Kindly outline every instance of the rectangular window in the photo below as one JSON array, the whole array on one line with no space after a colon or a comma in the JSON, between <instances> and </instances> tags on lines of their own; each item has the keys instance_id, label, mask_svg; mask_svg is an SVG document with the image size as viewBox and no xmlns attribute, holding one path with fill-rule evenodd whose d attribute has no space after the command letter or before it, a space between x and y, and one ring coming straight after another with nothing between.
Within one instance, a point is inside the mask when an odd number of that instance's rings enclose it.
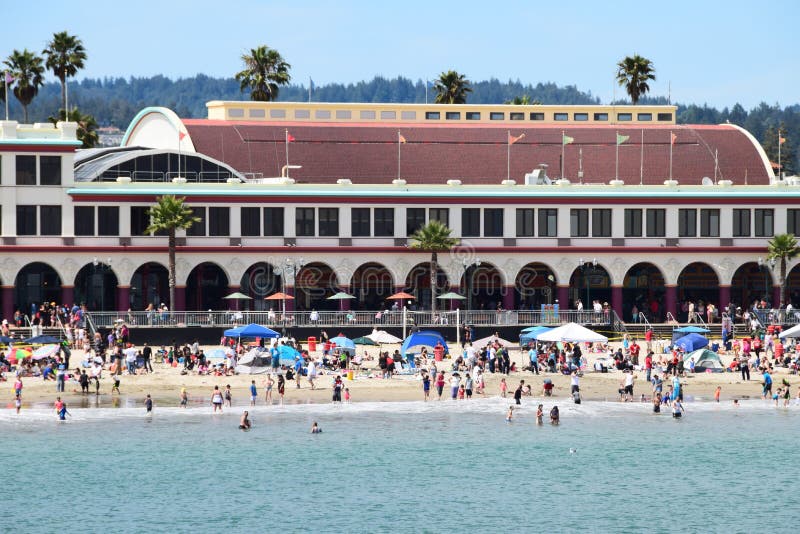
<instances>
[{"instance_id":1,"label":"rectangular window","mask_svg":"<svg viewBox=\"0 0 800 534\"><path fill-rule=\"evenodd\" d=\"M618 113L617 116L617 120L620 121L624 122L633 120L632 119L632 114L630 113Z\"/></svg>"},{"instance_id":2,"label":"rectangular window","mask_svg":"<svg viewBox=\"0 0 800 534\"><path fill-rule=\"evenodd\" d=\"M609 119L608 113L594 113L593 116L593 120L596 121L608 121Z\"/></svg>"},{"instance_id":3,"label":"rectangular window","mask_svg":"<svg viewBox=\"0 0 800 534\"><path fill-rule=\"evenodd\" d=\"M568 113L564 112L557 112L555 113L554 114L554 120L557 121L568 121L569 115L568 117Z\"/></svg>"},{"instance_id":4,"label":"rectangular window","mask_svg":"<svg viewBox=\"0 0 800 534\"><path fill-rule=\"evenodd\" d=\"M462 237L480 237L480 208L462 208Z\"/></svg>"},{"instance_id":5,"label":"rectangular window","mask_svg":"<svg viewBox=\"0 0 800 534\"><path fill-rule=\"evenodd\" d=\"M516 237L534 237L534 209L530 208L520 208L516 210Z\"/></svg>"},{"instance_id":6,"label":"rectangular window","mask_svg":"<svg viewBox=\"0 0 800 534\"><path fill-rule=\"evenodd\" d=\"M538 233L539 237L557 237L557 209L553 208L548 208L546 209L539 209L538 222Z\"/></svg>"},{"instance_id":7,"label":"rectangular window","mask_svg":"<svg viewBox=\"0 0 800 534\"><path fill-rule=\"evenodd\" d=\"M506 115L502 112L490 112L490 120L504 120Z\"/></svg>"},{"instance_id":8,"label":"rectangular window","mask_svg":"<svg viewBox=\"0 0 800 534\"><path fill-rule=\"evenodd\" d=\"M367 237L371 236L371 218L370 208L351 208L351 237Z\"/></svg>"},{"instance_id":9,"label":"rectangular window","mask_svg":"<svg viewBox=\"0 0 800 534\"><path fill-rule=\"evenodd\" d=\"M300 207L295 208L296 222L296 236L303 237L315 235L315 208Z\"/></svg>"},{"instance_id":10,"label":"rectangular window","mask_svg":"<svg viewBox=\"0 0 800 534\"><path fill-rule=\"evenodd\" d=\"M774 209L755 209L755 237L772 237L774 234Z\"/></svg>"},{"instance_id":11,"label":"rectangular window","mask_svg":"<svg viewBox=\"0 0 800 534\"><path fill-rule=\"evenodd\" d=\"M592 237L611 237L612 233L612 209L592 209Z\"/></svg>"},{"instance_id":12,"label":"rectangular window","mask_svg":"<svg viewBox=\"0 0 800 534\"><path fill-rule=\"evenodd\" d=\"M32 235L37 235L37 210L36 206L17 205L16 210L16 219L17 235L23 236Z\"/></svg>"},{"instance_id":13,"label":"rectangular window","mask_svg":"<svg viewBox=\"0 0 800 534\"><path fill-rule=\"evenodd\" d=\"M700 209L700 237L720 237L720 209Z\"/></svg>"},{"instance_id":14,"label":"rectangular window","mask_svg":"<svg viewBox=\"0 0 800 534\"><path fill-rule=\"evenodd\" d=\"M637 121L652 121L652 113L637 113Z\"/></svg>"},{"instance_id":15,"label":"rectangular window","mask_svg":"<svg viewBox=\"0 0 800 534\"><path fill-rule=\"evenodd\" d=\"M524 120L524 113L522 112L511 112L510 115L510 120L515 121L520 121Z\"/></svg>"},{"instance_id":16,"label":"rectangular window","mask_svg":"<svg viewBox=\"0 0 800 534\"><path fill-rule=\"evenodd\" d=\"M484 211L484 237L503 237L503 222L504 212L503 208L486 208Z\"/></svg>"},{"instance_id":17,"label":"rectangular window","mask_svg":"<svg viewBox=\"0 0 800 534\"><path fill-rule=\"evenodd\" d=\"M51 205L49 206L40 206L40 235L47 236L54 236L61 235L62 231L62 207L59 205Z\"/></svg>"},{"instance_id":18,"label":"rectangular window","mask_svg":"<svg viewBox=\"0 0 800 534\"><path fill-rule=\"evenodd\" d=\"M574 113L573 118L574 121L588 121L588 113Z\"/></svg>"},{"instance_id":19,"label":"rectangular window","mask_svg":"<svg viewBox=\"0 0 800 534\"><path fill-rule=\"evenodd\" d=\"M304 110L298 109L294 111L294 115L296 119L306 119L310 118L310 111L308 110Z\"/></svg>"},{"instance_id":20,"label":"rectangular window","mask_svg":"<svg viewBox=\"0 0 800 534\"><path fill-rule=\"evenodd\" d=\"M150 219L148 214L149 208L145 206L131 206L130 211L130 228L131 236L140 236L145 235L146 230L150 224Z\"/></svg>"},{"instance_id":21,"label":"rectangular window","mask_svg":"<svg viewBox=\"0 0 800 534\"><path fill-rule=\"evenodd\" d=\"M240 108L233 108L228 110L228 116L231 118L243 118L244 116L244 109Z\"/></svg>"},{"instance_id":22,"label":"rectangular window","mask_svg":"<svg viewBox=\"0 0 800 534\"><path fill-rule=\"evenodd\" d=\"M286 110L282 109L271 109L270 112L270 117L273 118L278 118L282 119L286 117Z\"/></svg>"},{"instance_id":23,"label":"rectangular window","mask_svg":"<svg viewBox=\"0 0 800 534\"><path fill-rule=\"evenodd\" d=\"M800 235L800 209L787 209L787 232L796 236Z\"/></svg>"},{"instance_id":24,"label":"rectangular window","mask_svg":"<svg viewBox=\"0 0 800 534\"><path fill-rule=\"evenodd\" d=\"M660 121L672 121L673 119L673 114L671 113L658 113L657 116L657 120Z\"/></svg>"},{"instance_id":25,"label":"rectangular window","mask_svg":"<svg viewBox=\"0 0 800 534\"><path fill-rule=\"evenodd\" d=\"M336 119L349 120L351 119L352 115L351 111L349 110L336 110L335 115Z\"/></svg>"},{"instance_id":26,"label":"rectangular window","mask_svg":"<svg viewBox=\"0 0 800 534\"><path fill-rule=\"evenodd\" d=\"M588 217L589 209L570 209L570 237L588 237Z\"/></svg>"},{"instance_id":27,"label":"rectangular window","mask_svg":"<svg viewBox=\"0 0 800 534\"><path fill-rule=\"evenodd\" d=\"M330 237L339 236L339 208L319 208L319 236L324 237Z\"/></svg>"},{"instance_id":28,"label":"rectangular window","mask_svg":"<svg viewBox=\"0 0 800 534\"><path fill-rule=\"evenodd\" d=\"M449 208L429 208L428 215L429 221L437 221L448 227L449 227Z\"/></svg>"},{"instance_id":29,"label":"rectangular window","mask_svg":"<svg viewBox=\"0 0 800 534\"><path fill-rule=\"evenodd\" d=\"M95 210L94 206L74 206L74 232L75 236L93 236L95 233Z\"/></svg>"},{"instance_id":30,"label":"rectangular window","mask_svg":"<svg viewBox=\"0 0 800 534\"><path fill-rule=\"evenodd\" d=\"M119 236L119 206L99 206L98 209L97 220L98 224L97 233L100 236Z\"/></svg>"},{"instance_id":31,"label":"rectangular window","mask_svg":"<svg viewBox=\"0 0 800 534\"><path fill-rule=\"evenodd\" d=\"M377 237L390 237L394 236L394 208L374 208L373 213L373 217L374 235Z\"/></svg>"},{"instance_id":32,"label":"rectangular window","mask_svg":"<svg viewBox=\"0 0 800 534\"><path fill-rule=\"evenodd\" d=\"M426 120L440 120L440 113L438 112L432 112L430 111L425 113L425 116Z\"/></svg>"},{"instance_id":33,"label":"rectangular window","mask_svg":"<svg viewBox=\"0 0 800 534\"><path fill-rule=\"evenodd\" d=\"M466 116L466 120L480 120L481 118L481 113L479 112L466 112L465 115Z\"/></svg>"},{"instance_id":34,"label":"rectangular window","mask_svg":"<svg viewBox=\"0 0 800 534\"><path fill-rule=\"evenodd\" d=\"M679 237L697 237L697 230L696 226L697 222L697 209L679 209Z\"/></svg>"},{"instance_id":35,"label":"rectangular window","mask_svg":"<svg viewBox=\"0 0 800 534\"><path fill-rule=\"evenodd\" d=\"M646 233L647 237L665 237L666 234L665 229L665 209L646 209Z\"/></svg>"},{"instance_id":36,"label":"rectangular window","mask_svg":"<svg viewBox=\"0 0 800 534\"><path fill-rule=\"evenodd\" d=\"M390 110L380 111L380 118L383 120L395 120L396 118L396 112Z\"/></svg>"},{"instance_id":37,"label":"rectangular window","mask_svg":"<svg viewBox=\"0 0 800 534\"><path fill-rule=\"evenodd\" d=\"M446 120L460 120L461 118L461 113L459 112L446 112L445 115Z\"/></svg>"},{"instance_id":38,"label":"rectangular window","mask_svg":"<svg viewBox=\"0 0 800 534\"><path fill-rule=\"evenodd\" d=\"M545 116L543 112L531 112L529 115L530 120L533 121L543 121L545 120Z\"/></svg>"},{"instance_id":39,"label":"rectangular window","mask_svg":"<svg viewBox=\"0 0 800 534\"><path fill-rule=\"evenodd\" d=\"M193 223L186 231L186 235L191 237L206 236L206 224L207 216L205 207L191 207L194 216L200 219L200 220Z\"/></svg>"},{"instance_id":40,"label":"rectangular window","mask_svg":"<svg viewBox=\"0 0 800 534\"><path fill-rule=\"evenodd\" d=\"M284 207L266 207L263 211L264 215L263 222L264 229L263 236L284 236ZM312 221L312 232L313 234L313 219Z\"/></svg>"},{"instance_id":41,"label":"rectangular window","mask_svg":"<svg viewBox=\"0 0 800 534\"><path fill-rule=\"evenodd\" d=\"M425 208L406 208L406 235L410 236L420 228L425 225Z\"/></svg>"},{"instance_id":42,"label":"rectangular window","mask_svg":"<svg viewBox=\"0 0 800 534\"><path fill-rule=\"evenodd\" d=\"M733 237L750 237L751 233L750 224L750 219L751 211L748 209L733 209L733 229L732 233Z\"/></svg>"},{"instance_id":43,"label":"rectangular window","mask_svg":"<svg viewBox=\"0 0 800 534\"><path fill-rule=\"evenodd\" d=\"M642 209L624 209L624 232L625 237L642 237Z\"/></svg>"},{"instance_id":44,"label":"rectangular window","mask_svg":"<svg viewBox=\"0 0 800 534\"><path fill-rule=\"evenodd\" d=\"M374 110L362 110L359 114L360 119L367 120L374 120L376 116L376 114Z\"/></svg>"},{"instance_id":45,"label":"rectangular window","mask_svg":"<svg viewBox=\"0 0 800 534\"><path fill-rule=\"evenodd\" d=\"M16 155L16 185L36 185L36 157L27 155Z\"/></svg>"},{"instance_id":46,"label":"rectangular window","mask_svg":"<svg viewBox=\"0 0 800 534\"><path fill-rule=\"evenodd\" d=\"M241 207L240 212L241 236L261 236L261 223L260 216L261 209L257 207Z\"/></svg>"},{"instance_id":47,"label":"rectangular window","mask_svg":"<svg viewBox=\"0 0 800 534\"><path fill-rule=\"evenodd\" d=\"M210 207L208 215L208 236L230 236L230 207Z\"/></svg>"},{"instance_id":48,"label":"rectangular window","mask_svg":"<svg viewBox=\"0 0 800 534\"><path fill-rule=\"evenodd\" d=\"M416 119L416 112L414 111L401 111L401 120L410 121L415 121Z\"/></svg>"},{"instance_id":49,"label":"rectangular window","mask_svg":"<svg viewBox=\"0 0 800 534\"><path fill-rule=\"evenodd\" d=\"M61 173L61 156L40 156L40 185L61 185L62 178Z\"/></svg>"},{"instance_id":50,"label":"rectangular window","mask_svg":"<svg viewBox=\"0 0 800 534\"><path fill-rule=\"evenodd\" d=\"M331 114L330 110L315 110L315 119L321 119L326 120L331 118ZM251 115L252 117L252 112Z\"/></svg>"}]
</instances>

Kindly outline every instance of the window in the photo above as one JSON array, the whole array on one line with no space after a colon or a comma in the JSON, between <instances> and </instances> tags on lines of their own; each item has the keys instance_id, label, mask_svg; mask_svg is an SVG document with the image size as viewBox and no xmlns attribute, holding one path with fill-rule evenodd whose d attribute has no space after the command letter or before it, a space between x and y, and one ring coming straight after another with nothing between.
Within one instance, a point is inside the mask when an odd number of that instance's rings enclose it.
<instances>
[{"instance_id":1,"label":"window","mask_svg":"<svg viewBox=\"0 0 800 534\"><path fill-rule=\"evenodd\" d=\"M40 185L61 185L62 178L61 173L61 156L40 156Z\"/></svg>"},{"instance_id":2,"label":"window","mask_svg":"<svg viewBox=\"0 0 800 534\"><path fill-rule=\"evenodd\" d=\"M206 236L206 207L191 207L194 216L199 218L200 220L195 222L186 231L186 235L191 237Z\"/></svg>"},{"instance_id":3,"label":"window","mask_svg":"<svg viewBox=\"0 0 800 534\"><path fill-rule=\"evenodd\" d=\"M387 110L385 111L381 111L380 114L380 118L383 120L395 120L396 118L396 111Z\"/></svg>"},{"instance_id":4,"label":"window","mask_svg":"<svg viewBox=\"0 0 800 534\"><path fill-rule=\"evenodd\" d=\"M359 112L360 119L370 120L374 120L376 116L375 111L371 110L363 110Z\"/></svg>"},{"instance_id":5,"label":"window","mask_svg":"<svg viewBox=\"0 0 800 534\"><path fill-rule=\"evenodd\" d=\"M534 209L530 208L521 208L516 210L516 237L530 237L534 236Z\"/></svg>"},{"instance_id":6,"label":"window","mask_svg":"<svg viewBox=\"0 0 800 534\"><path fill-rule=\"evenodd\" d=\"M652 113L637 113L637 120L640 121L652 121Z\"/></svg>"},{"instance_id":7,"label":"window","mask_svg":"<svg viewBox=\"0 0 800 534\"><path fill-rule=\"evenodd\" d=\"M592 237L611 237L612 233L612 209L592 209Z\"/></svg>"},{"instance_id":8,"label":"window","mask_svg":"<svg viewBox=\"0 0 800 534\"><path fill-rule=\"evenodd\" d=\"M331 114L330 110L315 110L315 118L317 119L321 119L326 120L331 118Z\"/></svg>"},{"instance_id":9,"label":"window","mask_svg":"<svg viewBox=\"0 0 800 534\"><path fill-rule=\"evenodd\" d=\"M484 237L503 237L503 220L504 212L503 208L486 208L484 211Z\"/></svg>"},{"instance_id":10,"label":"window","mask_svg":"<svg viewBox=\"0 0 800 534\"><path fill-rule=\"evenodd\" d=\"M646 233L647 237L664 237L666 233L665 230L665 209L646 209Z\"/></svg>"},{"instance_id":11,"label":"window","mask_svg":"<svg viewBox=\"0 0 800 534\"><path fill-rule=\"evenodd\" d=\"M75 236L93 236L95 232L94 224L95 216L95 210L94 206L74 206L74 232Z\"/></svg>"},{"instance_id":12,"label":"window","mask_svg":"<svg viewBox=\"0 0 800 534\"><path fill-rule=\"evenodd\" d=\"M250 118L265 118L266 114L264 109L251 109L247 111Z\"/></svg>"},{"instance_id":13,"label":"window","mask_svg":"<svg viewBox=\"0 0 800 534\"><path fill-rule=\"evenodd\" d=\"M428 215L429 221L438 221L444 225L449 227L449 208L429 208Z\"/></svg>"},{"instance_id":14,"label":"window","mask_svg":"<svg viewBox=\"0 0 800 534\"><path fill-rule=\"evenodd\" d=\"M264 210L264 236L284 236L284 208L280 207L266 207ZM313 235L313 214L312 212L311 231Z\"/></svg>"},{"instance_id":15,"label":"window","mask_svg":"<svg viewBox=\"0 0 800 534\"><path fill-rule=\"evenodd\" d=\"M624 233L625 237L642 237L642 209L624 209Z\"/></svg>"},{"instance_id":16,"label":"window","mask_svg":"<svg viewBox=\"0 0 800 534\"><path fill-rule=\"evenodd\" d=\"M232 108L228 110L228 116L231 118L243 118L244 116L244 109L242 108Z\"/></svg>"},{"instance_id":17,"label":"window","mask_svg":"<svg viewBox=\"0 0 800 534\"><path fill-rule=\"evenodd\" d=\"M631 121L632 119L632 114L630 113L618 113L617 116L617 120L620 121Z\"/></svg>"},{"instance_id":18,"label":"window","mask_svg":"<svg viewBox=\"0 0 800 534\"><path fill-rule=\"evenodd\" d=\"M36 185L36 156L20 155L16 155L16 185Z\"/></svg>"},{"instance_id":19,"label":"window","mask_svg":"<svg viewBox=\"0 0 800 534\"><path fill-rule=\"evenodd\" d=\"M282 119L286 117L286 110L282 109L270 109L270 117L273 118L280 118Z\"/></svg>"},{"instance_id":20,"label":"window","mask_svg":"<svg viewBox=\"0 0 800 534\"><path fill-rule=\"evenodd\" d=\"M596 121L608 121L609 119L608 113L594 113L593 116L593 120Z\"/></svg>"},{"instance_id":21,"label":"window","mask_svg":"<svg viewBox=\"0 0 800 534\"><path fill-rule=\"evenodd\" d=\"M573 118L574 121L588 121L588 113L574 113Z\"/></svg>"},{"instance_id":22,"label":"window","mask_svg":"<svg viewBox=\"0 0 800 534\"><path fill-rule=\"evenodd\" d=\"M774 233L774 209L755 209L755 237L772 237Z\"/></svg>"},{"instance_id":23,"label":"window","mask_svg":"<svg viewBox=\"0 0 800 534\"><path fill-rule=\"evenodd\" d=\"M296 236L304 237L305 236L315 236L315 209L313 208L297 207L299 208L295 208L296 224Z\"/></svg>"},{"instance_id":24,"label":"window","mask_svg":"<svg viewBox=\"0 0 800 534\"><path fill-rule=\"evenodd\" d=\"M524 120L524 113L522 112L511 112L510 115L510 120L515 121L520 121Z\"/></svg>"},{"instance_id":25,"label":"window","mask_svg":"<svg viewBox=\"0 0 800 534\"><path fill-rule=\"evenodd\" d=\"M98 206L97 223L97 234L101 236L119 236L119 206Z\"/></svg>"},{"instance_id":26,"label":"window","mask_svg":"<svg viewBox=\"0 0 800 534\"><path fill-rule=\"evenodd\" d=\"M148 214L149 208L145 206L131 206L130 211L130 230L131 236L140 236L145 235L145 232L151 222Z\"/></svg>"},{"instance_id":27,"label":"window","mask_svg":"<svg viewBox=\"0 0 800 534\"><path fill-rule=\"evenodd\" d=\"M672 113L658 113L657 116L657 120L660 121L672 121L673 117Z\"/></svg>"},{"instance_id":28,"label":"window","mask_svg":"<svg viewBox=\"0 0 800 534\"><path fill-rule=\"evenodd\" d=\"M319 236L324 237L328 237L339 236L339 208L319 208Z\"/></svg>"},{"instance_id":29,"label":"window","mask_svg":"<svg viewBox=\"0 0 800 534\"><path fill-rule=\"evenodd\" d=\"M502 112L490 112L490 120L504 120L506 115Z\"/></svg>"},{"instance_id":30,"label":"window","mask_svg":"<svg viewBox=\"0 0 800 534\"><path fill-rule=\"evenodd\" d=\"M310 111L308 110L304 110L298 109L294 111L294 115L296 119L306 119L310 118Z\"/></svg>"},{"instance_id":31,"label":"window","mask_svg":"<svg viewBox=\"0 0 800 534\"><path fill-rule=\"evenodd\" d=\"M16 210L16 216L17 235L23 236L28 235L37 235L37 210L36 206L17 205Z\"/></svg>"},{"instance_id":32,"label":"window","mask_svg":"<svg viewBox=\"0 0 800 534\"><path fill-rule=\"evenodd\" d=\"M557 121L568 121L568 113L562 112L557 112L555 113L554 114L554 120Z\"/></svg>"},{"instance_id":33,"label":"window","mask_svg":"<svg viewBox=\"0 0 800 534\"><path fill-rule=\"evenodd\" d=\"M697 209L679 209L679 237L697 237L697 231L696 224L697 220Z\"/></svg>"},{"instance_id":34,"label":"window","mask_svg":"<svg viewBox=\"0 0 800 534\"><path fill-rule=\"evenodd\" d=\"M241 236L260 236L261 232L260 215L261 209L257 207L241 207L240 211L241 227Z\"/></svg>"},{"instance_id":35,"label":"window","mask_svg":"<svg viewBox=\"0 0 800 534\"><path fill-rule=\"evenodd\" d=\"M209 207L208 232L208 236L230 236L230 207Z\"/></svg>"},{"instance_id":36,"label":"window","mask_svg":"<svg viewBox=\"0 0 800 534\"><path fill-rule=\"evenodd\" d=\"M351 119L352 115L351 111L349 110L336 110L335 115L336 119L349 120Z\"/></svg>"},{"instance_id":37,"label":"window","mask_svg":"<svg viewBox=\"0 0 800 534\"><path fill-rule=\"evenodd\" d=\"M750 237L751 233L750 224L750 209L733 209L733 237Z\"/></svg>"},{"instance_id":38,"label":"window","mask_svg":"<svg viewBox=\"0 0 800 534\"><path fill-rule=\"evenodd\" d=\"M403 111L401 109L401 120L406 120L415 121L416 119L416 112L414 111L407 111L409 110Z\"/></svg>"},{"instance_id":39,"label":"window","mask_svg":"<svg viewBox=\"0 0 800 534\"><path fill-rule=\"evenodd\" d=\"M533 121L544 121L545 117L543 112L531 112L529 116L530 120Z\"/></svg>"},{"instance_id":40,"label":"window","mask_svg":"<svg viewBox=\"0 0 800 534\"><path fill-rule=\"evenodd\" d=\"M394 208L374 208L373 213L373 217L374 235L377 237L390 237L394 236Z\"/></svg>"},{"instance_id":41,"label":"window","mask_svg":"<svg viewBox=\"0 0 800 534\"><path fill-rule=\"evenodd\" d=\"M480 120L481 116L480 112L466 112L465 114L466 120Z\"/></svg>"},{"instance_id":42,"label":"window","mask_svg":"<svg viewBox=\"0 0 800 534\"><path fill-rule=\"evenodd\" d=\"M787 232L796 236L800 235L800 209L787 209Z\"/></svg>"},{"instance_id":43,"label":"window","mask_svg":"<svg viewBox=\"0 0 800 534\"><path fill-rule=\"evenodd\" d=\"M462 208L462 237L476 237L480 236L480 208Z\"/></svg>"},{"instance_id":44,"label":"window","mask_svg":"<svg viewBox=\"0 0 800 534\"><path fill-rule=\"evenodd\" d=\"M438 112L426 112L425 115L426 120L440 120L440 113Z\"/></svg>"},{"instance_id":45,"label":"window","mask_svg":"<svg viewBox=\"0 0 800 534\"><path fill-rule=\"evenodd\" d=\"M539 237L557 237L557 209L551 208L546 209L539 209L538 226L538 233Z\"/></svg>"},{"instance_id":46,"label":"window","mask_svg":"<svg viewBox=\"0 0 800 534\"><path fill-rule=\"evenodd\" d=\"M588 209L570 209L570 237L588 237Z\"/></svg>"},{"instance_id":47,"label":"window","mask_svg":"<svg viewBox=\"0 0 800 534\"><path fill-rule=\"evenodd\" d=\"M54 205L50 206L40 206L40 235L46 236L61 235L62 231L62 207L59 205Z\"/></svg>"},{"instance_id":48,"label":"window","mask_svg":"<svg viewBox=\"0 0 800 534\"><path fill-rule=\"evenodd\" d=\"M459 112L446 112L445 116L446 120L460 120L461 118L461 113Z\"/></svg>"},{"instance_id":49,"label":"window","mask_svg":"<svg viewBox=\"0 0 800 534\"><path fill-rule=\"evenodd\" d=\"M720 237L720 209L700 209L700 237Z\"/></svg>"},{"instance_id":50,"label":"window","mask_svg":"<svg viewBox=\"0 0 800 534\"><path fill-rule=\"evenodd\" d=\"M351 208L351 236L356 237L369 237L371 234L370 208Z\"/></svg>"},{"instance_id":51,"label":"window","mask_svg":"<svg viewBox=\"0 0 800 534\"><path fill-rule=\"evenodd\" d=\"M410 236L420 228L424 226L426 221L425 216L425 208L406 208L406 235Z\"/></svg>"}]
</instances>

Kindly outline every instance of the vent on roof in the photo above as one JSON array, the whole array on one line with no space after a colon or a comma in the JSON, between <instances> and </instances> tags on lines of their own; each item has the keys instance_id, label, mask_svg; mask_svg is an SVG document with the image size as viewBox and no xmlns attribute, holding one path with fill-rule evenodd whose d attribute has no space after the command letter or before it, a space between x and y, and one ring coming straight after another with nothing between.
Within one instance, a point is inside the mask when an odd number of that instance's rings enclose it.
<instances>
[{"instance_id":1,"label":"vent on roof","mask_svg":"<svg viewBox=\"0 0 800 534\"><path fill-rule=\"evenodd\" d=\"M552 183L546 172L548 165L541 162L538 169L535 169L530 173L525 174L525 185L549 185Z\"/></svg>"}]
</instances>

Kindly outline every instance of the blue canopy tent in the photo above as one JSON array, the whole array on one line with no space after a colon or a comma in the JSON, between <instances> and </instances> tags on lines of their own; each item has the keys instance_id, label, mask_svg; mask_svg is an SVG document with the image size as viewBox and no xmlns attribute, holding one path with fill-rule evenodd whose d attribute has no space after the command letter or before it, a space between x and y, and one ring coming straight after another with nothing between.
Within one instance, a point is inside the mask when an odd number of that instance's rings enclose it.
<instances>
[{"instance_id":1,"label":"blue canopy tent","mask_svg":"<svg viewBox=\"0 0 800 534\"><path fill-rule=\"evenodd\" d=\"M701 335L696 333L691 333L677 340L674 344L686 352L690 352L707 347L709 342L708 339Z\"/></svg>"},{"instance_id":2,"label":"blue canopy tent","mask_svg":"<svg viewBox=\"0 0 800 534\"><path fill-rule=\"evenodd\" d=\"M703 334L711 332L710 330L702 327L692 325L688 325L683 327L675 329L674 332L686 334L693 333Z\"/></svg>"},{"instance_id":3,"label":"blue canopy tent","mask_svg":"<svg viewBox=\"0 0 800 534\"><path fill-rule=\"evenodd\" d=\"M294 348L288 345L278 345L277 348L279 355L279 360L280 364L287 365L293 365L296 360L296 358L300 356L300 353Z\"/></svg>"},{"instance_id":4,"label":"blue canopy tent","mask_svg":"<svg viewBox=\"0 0 800 534\"><path fill-rule=\"evenodd\" d=\"M227 337L236 338L276 338L281 337L279 333L264 326L253 323L250 324L230 329L224 331L224 335Z\"/></svg>"},{"instance_id":5,"label":"blue canopy tent","mask_svg":"<svg viewBox=\"0 0 800 534\"><path fill-rule=\"evenodd\" d=\"M435 331L418 331L410 335L404 340L400 350L402 355L412 352L412 349L423 346L433 348L439 343L443 345L446 353L450 352L444 338L441 334Z\"/></svg>"},{"instance_id":6,"label":"blue canopy tent","mask_svg":"<svg viewBox=\"0 0 800 534\"><path fill-rule=\"evenodd\" d=\"M520 336L520 346L525 347L529 342L537 340L539 335L552 330L552 327L538 326L533 326L522 330Z\"/></svg>"}]
</instances>

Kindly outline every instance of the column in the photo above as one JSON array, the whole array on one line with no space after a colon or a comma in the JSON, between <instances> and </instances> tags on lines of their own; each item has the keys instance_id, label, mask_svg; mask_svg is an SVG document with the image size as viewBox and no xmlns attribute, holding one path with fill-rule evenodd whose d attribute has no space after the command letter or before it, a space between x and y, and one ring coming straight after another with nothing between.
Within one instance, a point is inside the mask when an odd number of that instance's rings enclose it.
<instances>
[{"instance_id":1,"label":"column","mask_svg":"<svg viewBox=\"0 0 800 534\"><path fill-rule=\"evenodd\" d=\"M563 311L571 309L569 301L569 291L570 287L567 285L558 285L557 288L557 300L559 305L559 309ZM583 308L586 309L586 303Z\"/></svg>"},{"instance_id":2,"label":"column","mask_svg":"<svg viewBox=\"0 0 800 534\"><path fill-rule=\"evenodd\" d=\"M771 308L777 309L780 305L781 289L779 285L775 285L773 288L773 295L772 299Z\"/></svg>"},{"instance_id":3,"label":"column","mask_svg":"<svg viewBox=\"0 0 800 534\"><path fill-rule=\"evenodd\" d=\"M625 310L623 310L623 299L622 286L618 286L614 285L611 289L612 289L611 300L611 307L625 323Z\"/></svg>"},{"instance_id":4,"label":"column","mask_svg":"<svg viewBox=\"0 0 800 534\"><path fill-rule=\"evenodd\" d=\"M61 302L66 305L71 306L75 304L74 299L74 286L61 285Z\"/></svg>"},{"instance_id":5,"label":"column","mask_svg":"<svg viewBox=\"0 0 800 534\"><path fill-rule=\"evenodd\" d=\"M720 285L719 290L719 316L720 318L723 312L727 312L729 303L731 302L731 285Z\"/></svg>"},{"instance_id":6,"label":"column","mask_svg":"<svg viewBox=\"0 0 800 534\"><path fill-rule=\"evenodd\" d=\"M125 312L130 308L130 286L117 286L116 292L117 306L118 311Z\"/></svg>"},{"instance_id":7,"label":"column","mask_svg":"<svg viewBox=\"0 0 800 534\"><path fill-rule=\"evenodd\" d=\"M285 309L287 312L291 312L295 310L295 299L287 299L285 302ZM294 285L287 285L285 286L286 294L295 297L295 289Z\"/></svg>"},{"instance_id":8,"label":"column","mask_svg":"<svg viewBox=\"0 0 800 534\"><path fill-rule=\"evenodd\" d=\"M667 313L671 313L677 321L678 316L677 307L677 285L665 285L665 308L664 312L665 318Z\"/></svg>"},{"instance_id":9,"label":"column","mask_svg":"<svg viewBox=\"0 0 800 534\"><path fill-rule=\"evenodd\" d=\"M515 286L504 286L503 289L504 292L503 297L503 308L506 310L515 310Z\"/></svg>"},{"instance_id":10,"label":"column","mask_svg":"<svg viewBox=\"0 0 800 534\"><path fill-rule=\"evenodd\" d=\"M2 301L2 318L7 319L11 325L14 312L14 286L3 286L0 289L0 301Z\"/></svg>"},{"instance_id":11,"label":"column","mask_svg":"<svg viewBox=\"0 0 800 534\"><path fill-rule=\"evenodd\" d=\"M175 286L175 303L170 303L170 311L186 311L186 286Z\"/></svg>"},{"instance_id":12,"label":"column","mask_svg":"<svg viewBox=\"0 0 800 534\"><path fill-rule=\"evenodd\" d=\"M351 308L351 299L342 299L340 302L341 308L339 308L343 311L349 311Z\"/></svg>"}]
</instances>

